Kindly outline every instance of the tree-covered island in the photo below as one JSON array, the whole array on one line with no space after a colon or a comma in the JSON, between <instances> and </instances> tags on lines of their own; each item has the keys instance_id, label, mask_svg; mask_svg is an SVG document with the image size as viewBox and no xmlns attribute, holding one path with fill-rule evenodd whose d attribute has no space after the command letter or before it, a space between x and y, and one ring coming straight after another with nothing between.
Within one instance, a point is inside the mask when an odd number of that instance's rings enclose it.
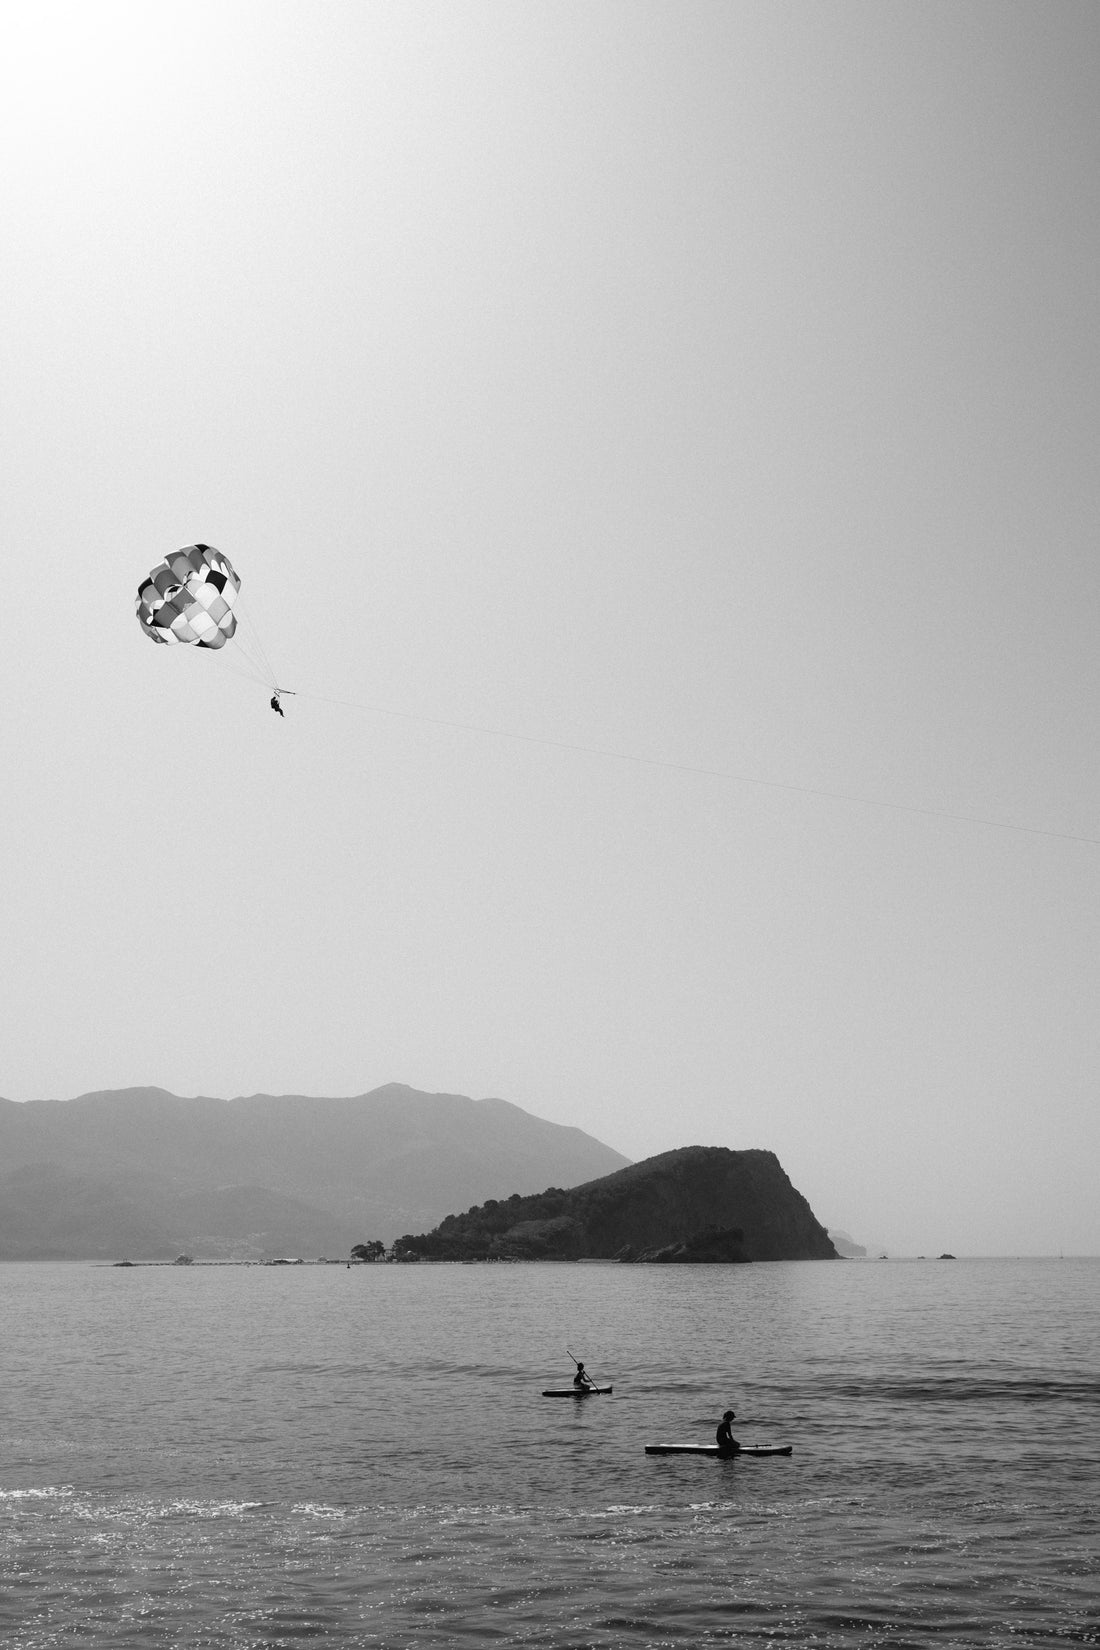
<instances>
[{"instance_id":1,"label":"tree-covered island","mask_svg":"<svg viewBox=\"0 0 1100 1650\"><path fill-rule=\"evenodd\" d=\"M445 1219L429 1233L399 1237L391 1250L395 1260L616 1260L624 1262L728 1263L761 1260L837 1258L837 1251L803 1196L792 1186L773 1152L693 1146L658 1155L572 1189L553 1187L534 1195L494 1199Z\"/></svg>"}]
</instances>

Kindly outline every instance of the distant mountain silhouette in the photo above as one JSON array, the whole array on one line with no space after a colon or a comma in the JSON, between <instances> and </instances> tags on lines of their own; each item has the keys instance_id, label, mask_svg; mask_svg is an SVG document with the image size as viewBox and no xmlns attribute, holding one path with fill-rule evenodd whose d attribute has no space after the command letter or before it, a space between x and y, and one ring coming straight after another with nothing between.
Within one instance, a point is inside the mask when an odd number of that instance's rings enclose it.
<instances>
[{"instance_id":1,"label":"distant mountain silhouette","mask_svg":"<svg viewBox=\"0 0 1100 1650\"><path fill-rule=\"evenodd\" d=\"M72 1172L53 1163L27 1165L0 1178L0 1259L113 1259L166 1260L185 1252L208 1258L262 1259L277 1256L346 1256L358 1230L318 1208L262 1187L238 1186L187 1192L165 1177L131 1171L121 1174Z\"/></svg>"},{"instance_id":2,"label":"distant mountain silhouette","mask_svg":"<svg viewBox=\"0 0 1100 1650\"><path fill-rule=\"evenodd\" d=\"M666 1263L685 1263L837 1258L836 1249L803 1196L793 1187L773 1152L693 1146L657 1155L571 1189L550 1188L537 1195L496 1200L449 1217L427 1234L403 1234L398 1247L410 1256L434 1259L606 1259Z\"/></svg>"},{"instance_id":3,"label":"distant mountain silhouette","mask_svg":"<svg viewBox=\"0 0 1100 1650\"><path fill-rule=\"evenodd\" d=\"M181 1098L154 1087L90 1093L72 1100L18 1103L0 1099L0 1258L173 1259L181 1251L204 1257L347 1254L352 1243L429 1226L458 1206L555 1184L575 1185L630 1161L579 1129L547 1122L503 1100L427 1093L394 1083L353 1098L257 1095L230 1100Z\"/></svg>"}]
</instances>

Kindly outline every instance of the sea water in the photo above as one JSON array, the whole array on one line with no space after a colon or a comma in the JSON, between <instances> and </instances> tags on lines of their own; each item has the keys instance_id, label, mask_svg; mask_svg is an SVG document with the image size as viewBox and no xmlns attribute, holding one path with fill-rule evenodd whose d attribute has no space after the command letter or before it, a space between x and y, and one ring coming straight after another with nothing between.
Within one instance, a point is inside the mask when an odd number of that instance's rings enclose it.
<instances>
[{"instance_id":1,"label":"sea water","mask_svg":"<svg viewBox=\"0 0 1100 1650\"><path fill-rule=\"evenodd\" d=\"M1100 1643L1100 1260L955 1260L663 1267L586 1265L163 1266L11 1265L0 1267L0 1642L14 1650L128 1647L456 1646L641 1647L698 1645L1035 1646ZM790 1442L791 1458L646 1457L647 1442L709 1442L725 1407L742 1442ZM541 1398L541 1388L571 1383L570 1348L614 1395L579 1401Z\"/></svg>"}]
</instances>

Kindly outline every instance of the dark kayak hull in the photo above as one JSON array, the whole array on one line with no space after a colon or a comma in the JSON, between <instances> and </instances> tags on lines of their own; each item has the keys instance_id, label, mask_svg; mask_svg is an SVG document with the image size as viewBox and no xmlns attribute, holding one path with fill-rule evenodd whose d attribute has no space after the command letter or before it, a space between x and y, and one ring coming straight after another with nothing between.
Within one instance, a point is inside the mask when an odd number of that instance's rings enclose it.
<instances>
[{"instance_id":1,"label":"dark kayak hull","mask_svg":"<svg viewBox=\"0 0 1100 1650\"><path fill-rule=\"evenodd\" d=\"M564 1389L545 1389L541 1392L543 1397L580 1398L596 1395L606 1395L611 1394L613 1390L612 1385L602 1388L577 1388L571 1387Z\"/></svg>"},{"instance_id":2,"label":"dark kayak hull","mask_svg":"<svg viewBox=\"0 0 1100 1650\"><path fill-rule=\"evenodd\" d=\"M645 1446L645 1453L653 1455L684 1455L718 1457L725 1455L717 1445L685 1444L657 1444ZM760 1445L746 1444L740 1446L738 1454L748 1456L791 1456L793 1445ZM726 1455L724 1458L733 1459L734 1455Z\"/></svg>"}]
</instances>

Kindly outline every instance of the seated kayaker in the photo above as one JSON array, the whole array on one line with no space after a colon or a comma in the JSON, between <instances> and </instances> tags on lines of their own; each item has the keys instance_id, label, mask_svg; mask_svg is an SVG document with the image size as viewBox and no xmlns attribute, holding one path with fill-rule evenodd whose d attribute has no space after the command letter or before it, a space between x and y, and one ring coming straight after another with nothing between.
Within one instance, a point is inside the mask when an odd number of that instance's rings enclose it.
<instances>
[{"instance_id":1,"label":"seated kayaker","mask_svg":"<svg viewBox=\"0 0 1100 1650\"><path fill-rule=\"evenodd\" d=\"M727 1456L735 1456L740 1450L739 1443L732 1435L730 1422L735 1418L735 1412L731 1410L726 1410L716 1432L716 1440L720 1455Z\"/></svg>"},{"instance_id":2,"label":"seated kayaker","mask_svg":"<svg viewBox=\"0 0 1100 1650\"><path fill-rule=\"evenodd\" d=\"M575 1389L582 1390L594 1389L595 1384L587 1375L583 1362L578 1361L576 1373L573 1379L573 1385Z\"/></svg>"}]
</instances>

